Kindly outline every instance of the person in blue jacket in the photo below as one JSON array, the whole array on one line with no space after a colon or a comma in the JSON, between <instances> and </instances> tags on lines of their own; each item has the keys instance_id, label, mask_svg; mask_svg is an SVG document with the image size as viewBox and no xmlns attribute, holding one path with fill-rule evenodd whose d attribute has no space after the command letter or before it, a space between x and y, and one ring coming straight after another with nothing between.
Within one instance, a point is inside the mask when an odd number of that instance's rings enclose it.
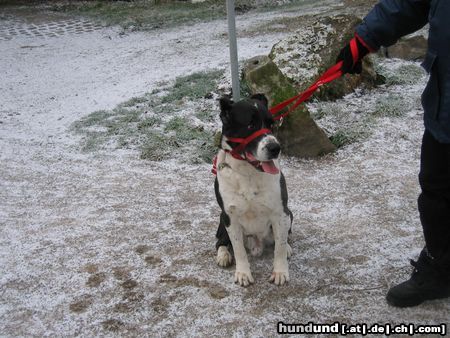
<instances>
[{"instance_id":1,"label":"person in blue jacket","mask_svg":"<svg viewBox=\"0 0 450 338\"><path fill-rule=\"evenodd\" d=\"M361 73L361 60L366 55L377 50L382 46L390 46L403 36L411 33L429 24L428 50L422 66L431 75L422 96L425 130L422 141L419 181L421 189L421 193L418 199L418 207L424 235L425 245L417 261L411 261L414 270L409 280L393 287L388 292L386 298L389 304L400 307L416 306L427 300L437 299L450 297L450 0L380 0L356 29L355 37L358 55L353 55L350 44L346 45L339 54L338 60L343 61L342 69L344 73Z\"/></svg>"}]
</instances>

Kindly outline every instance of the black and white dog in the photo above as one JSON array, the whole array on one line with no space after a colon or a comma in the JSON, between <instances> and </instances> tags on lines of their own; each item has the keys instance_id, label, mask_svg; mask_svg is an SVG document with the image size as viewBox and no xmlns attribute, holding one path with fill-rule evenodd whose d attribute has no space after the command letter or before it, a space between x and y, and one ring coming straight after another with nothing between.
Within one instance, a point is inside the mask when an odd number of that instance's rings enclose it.
<instances>
[{"instance_id":1,"label":"black and white dog","mask_svg":"<svg viewBox=\"0 0 450 338\"><path fill-rule=\"evenodd\" d=\"M235 281L244 287L254 283L246 251L246 247L254 257L262 254L264 245L275 242L273 272L269 280L277 285L282 285L289 281L288 260L292 251L287 241L292 222L292 214L287 205L288 197L285 179L279 168L280 144L270 131L274 122L269 110L267 98L260 93L249 98L235 103L228 98L220 99L220 117L223 124L221 146L215 161L217 176L215 182L216 197L221 209L220 222L216 236L217 264L223 267L230 266L232 262L231 248L233 251L236 264Z\"/></svg>"}]
</instances>

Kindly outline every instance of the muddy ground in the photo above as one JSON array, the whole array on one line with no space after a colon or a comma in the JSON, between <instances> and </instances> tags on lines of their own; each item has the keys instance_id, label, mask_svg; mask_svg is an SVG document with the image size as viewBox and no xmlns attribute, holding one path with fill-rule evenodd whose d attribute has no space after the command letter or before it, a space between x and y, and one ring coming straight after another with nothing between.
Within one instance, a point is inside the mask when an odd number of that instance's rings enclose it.
<instances>
[{"instance_id":1,"label":"muddy ground","mask_svg":"<svg viewBox=\"0 0 450 338\"><path fill-rule=\"evenodd\" d=\"M24 17L4 10L0 15L0 157L0 333L5 336L195 336L276 336L276 322L305 323L311 321L321 323L448 323L450 304L448 300L428 302L417 308L402 310L387 306L384 297L389 286L406 278L412 272L407 260L417 256L423 244L416 206L420 140L423 130L421 109L413 110L401 118L385 118L368 138L342 148L337 153L315 160L282 159L290 196L290 205L295 218L291 241L294 253L290 263L291 282L278 288L267 281L271 271L272 253L268 249L263 257L250 259L256 284L246 289L233 284L233 269L220 269L215 262L214 238L219 212L214 196L210 165L186 165L176 161L154 162L140 160L138 152L129 150L81 152L79 137L69 131L70 124L97 109L110 109L119 103L157 88L159 83L199 70L227 68L226 20L147 32L125 32L115 27L107 28L85 19L57 15ZM287 32L278 32L244 37L239 41L241 59L269 52L272 45ZM269 13L247 13L238 18L238 28L244 30L292 14L274 11ZM395 89L418 96L426 77L417 85ZM319 7L309 6L303 13L321 11ZM352 102L364 109L364 97Z\"/></svg>"}]
</instances>

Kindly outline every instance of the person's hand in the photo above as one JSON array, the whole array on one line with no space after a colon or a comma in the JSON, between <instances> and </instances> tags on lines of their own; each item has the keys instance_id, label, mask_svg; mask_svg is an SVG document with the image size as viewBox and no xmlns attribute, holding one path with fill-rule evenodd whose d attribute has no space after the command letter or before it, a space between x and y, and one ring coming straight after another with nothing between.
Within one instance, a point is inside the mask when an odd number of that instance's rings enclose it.
<instances>
[{"instance_id":1,"label":"person's hand","mask_svg":"<svg viewBox=\"0 0 450 338\"><path fill-rule=\"evenodd\" d=\"M367 47L362 44L359 38L355 36L340 52L337 58L336 62L343 61L343 65L342 65L341 69L343 73L358 74L362 73L362 59L371 51Z\"/></svg>"}]
</instances>

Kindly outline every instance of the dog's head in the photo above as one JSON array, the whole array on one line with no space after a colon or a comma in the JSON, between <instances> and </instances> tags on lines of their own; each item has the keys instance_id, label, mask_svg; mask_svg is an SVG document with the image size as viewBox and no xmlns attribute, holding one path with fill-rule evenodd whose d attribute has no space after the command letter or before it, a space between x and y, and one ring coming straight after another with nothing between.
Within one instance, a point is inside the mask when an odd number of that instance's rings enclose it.
<instances>
[{"instance_id":1,"label":"dog's head","mask_svg":"<svg viewBox=\"0 0 450 338\"><path fill-rule=\"evenodd\" d=\"M264 129L271 130L274 122L272 115L268 109L268 100L263 94L257 94L235 103L230 99L225 97L220 99L220 106L221 110L220 115L223 124L222 129L222 138L221 145L222 149L230 151L237 148L240 144L232 141L234 139L245 139ZM279 172L274 162L279 157L281 148L279 143L275 137L270 131L257 137L245 146L240 155L259 169L268 173L275 174Z\"/></svg>"}]
</instances>

